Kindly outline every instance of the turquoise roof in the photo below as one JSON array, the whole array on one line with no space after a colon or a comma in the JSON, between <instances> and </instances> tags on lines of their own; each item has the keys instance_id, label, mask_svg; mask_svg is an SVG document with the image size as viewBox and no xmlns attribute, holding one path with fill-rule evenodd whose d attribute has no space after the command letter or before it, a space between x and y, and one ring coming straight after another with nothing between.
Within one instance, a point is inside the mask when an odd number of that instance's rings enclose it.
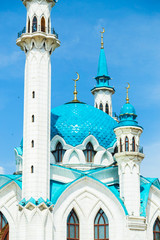
<instances>
[{"instance_id":1,"label":"turquoise roof","mask_svg":"<svg viewBox=\"0 0 160 240\"><path fill-rule=\"evenodd\" d=\"M123 105L120 112L120 115L126 114L129 113L127 114L132 114L136 115L136 112L134 107L132 107L134 106L129 103L127 103Z\"/></svg>"},{"instance_id":2,"label":"turquoise roof","mask_svg":"<svg viewBox=\"0 0 160 240\"><path fill-rule=\"evenodd\" d=\"M117 122L111 117L109 115L98 109L83 103L69 103L52 109L51 114L51 139L56 135L60 136L64 139L67 144L74 146L81 144L88 135L93 135L98 141L100 145L106 148L112 147L116 141L116 137L113 130L117 126Z\"/></svg>"},{"instance_id":3,"label":"turquoise roof","mask_svg":"<svg viewBox=\"0 0 160 240\"><path fill-rule=\"evenodd\" d=\"M107 63L104 49L101 49L100 53L99 60L98 68L97 77L101 77L104 76L110 78L108 72Z\"/></svg>"},{"instance_id":4,"label":"turquoise roof","mask_svg":"<svg viewBox=\"0 0 160 240\"><path fill-rule=\"evenodd\" d=\"M51 180L50 185L50 200L45 201L41 198L39 198L37 202L35 199L31 198L28 200L22 199L19 204L23 206L24 206L29 202L30 202L35 205L39 205L43 202L44 203L49 207L56 204L57 201L63 192L70 186L77 181L87 176L87 177L99 182L101 184L107 188L113 193L120 203L123 208L126 215L128 215L128 213L125 207L123 202L120 197L119 188L118 171L118 167L116 166L107 167L88 170L86 171L77 170L56 165L51 165L54 167L59 171L62 173L63 169L68 172L74 176L73 180L70 181L72 182L66 183L60 182L53 180ZM160 183L158 179L159 178L146 178L142 176L140 178L140 200L141 198L140 207L140 215L145 217L146 215L146 211L149 195L150 189L152 185L156 187L159 191L160 189ZM20 175L0 175L0 189L1 189L12 182L15 182L22 190L22 176ZM101 177L104 176L110 175L108 174L113 174L114 176L118 175L115 181L108 183L104 183L101 181Z\"/></svg>"},{"instance_id":5,"label":"turquoise roof","mask_svg":"<svg viewBox=\"0 0 160 240\"><path fill-rule=\"evenodd\" d=\"M130 103L125 103L122 107L120 113L120 117L119 115L120 120L118 126L118 127L125 126L134 126L141 127L139 126L138 126L138 122L136 120L137 117L135 109Z\"/></svg>"},{"instance_id":6,"label":"turquoise roof","mask_svg":"<svg viewBox=\"0 0 160 240\"><path fill-rule=\"evenodd\" d=\"M108 73L107 63L104 49L101 49L100 53L99 60L98 68L97 77L95 78L97 82L96 87L108 87L113 89L113 88L109 86L109 80L111 79Z\"/></svg>"}]
</instances>

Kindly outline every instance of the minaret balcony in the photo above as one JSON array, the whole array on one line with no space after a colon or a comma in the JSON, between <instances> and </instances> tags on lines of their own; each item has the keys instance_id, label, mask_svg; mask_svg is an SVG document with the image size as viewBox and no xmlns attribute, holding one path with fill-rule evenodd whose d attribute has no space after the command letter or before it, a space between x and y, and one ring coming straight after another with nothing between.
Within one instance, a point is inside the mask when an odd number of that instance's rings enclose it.
<instances>
[{"instance_id":1,"label":"minaret balcony","mask_svg":"<svg viewBox=\"0 0 160 240\"><path fill-rule=\"evenodd\" d=\"M35 34L39 33L47 35L45 34L48 34L55 35L58 40L58 34L55 32L54 28L51 28L43 27L43 29L40 25L36 28L38 29L34 29L33 27L32 32L28 32L26 31L26 27L22 28L24 29L18 33L18 38L19 38L24 34Z\"/></svg>"}]
</instances>

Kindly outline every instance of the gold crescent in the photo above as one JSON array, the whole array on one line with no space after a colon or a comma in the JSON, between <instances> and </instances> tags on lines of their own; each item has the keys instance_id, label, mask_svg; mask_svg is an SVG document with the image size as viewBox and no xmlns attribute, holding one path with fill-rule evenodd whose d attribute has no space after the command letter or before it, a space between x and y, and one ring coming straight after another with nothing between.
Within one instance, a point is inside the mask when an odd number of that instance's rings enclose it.
<instances>
[{"instance_id":1,"label":"gold crescent","mask_svg":"<svg viewBox=\"0 0 160 240\"><path fill-rule=\"evenodd\" d=\"M77 71L76 73L78 77L76 80L74 78L73 81L78 81L80 78L80 76Z\"/></svg>"},{"instance_id":2,"label":"gold crescent","mask_svg":"<svg viewBox=\"0 0 160 240\"><path fill-rule=\"evenodd\" d=\"M105 29L103 27L103 31L101 32L102 34L105 33Z\"/></svg>"},{"instance_id":3,"label":"gold crescent","mask_svg":"<svg viewBox=\"0 0 160 240\"><path fill-rule=\"evenodd\" d=\"M130 87L130 84L128 82L128 86L127 89L131 88Z\"/></svg>"}]
</instances>

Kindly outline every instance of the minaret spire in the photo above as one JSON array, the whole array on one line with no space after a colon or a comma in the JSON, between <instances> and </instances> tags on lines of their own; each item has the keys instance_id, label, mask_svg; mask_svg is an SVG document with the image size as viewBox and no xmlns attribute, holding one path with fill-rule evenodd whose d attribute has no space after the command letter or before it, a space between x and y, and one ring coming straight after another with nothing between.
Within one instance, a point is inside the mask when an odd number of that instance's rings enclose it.
<instances>
[{"instance_id":1,"label":"minaret spire","mask_svg":"<svg viewBox=\"0 0 160 240\"><path fill-rule=\"evenodd\" d=\"M112 95L113 95L115 91L113 87L111 87L109 82L111 79L108 72L107 63L104 48L104 38L105 28L103 27L101 32L101 47L99 59L97 76L95 77L96 81L96 87L94 87L91 91L95 98L95 104L94 102L95 107L105 112L111 116L112 116Z\"/></svg>"}]
</instances>

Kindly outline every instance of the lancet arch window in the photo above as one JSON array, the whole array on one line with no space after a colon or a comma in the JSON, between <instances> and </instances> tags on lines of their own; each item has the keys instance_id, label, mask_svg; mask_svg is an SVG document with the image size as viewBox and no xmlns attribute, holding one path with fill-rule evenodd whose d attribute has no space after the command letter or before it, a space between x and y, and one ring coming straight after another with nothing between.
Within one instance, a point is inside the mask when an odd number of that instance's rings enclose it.
<instances>
[{"instance_id":1,"label":"lancet arch window","mask_svg":"<svg viewBox=\"0 0 160 240\"><path fill-rule=\"evenodd\" d=\"M122 148L122 139L120 137L120 151L121 153L123 149Z\"/></svg>"},{"instance_id":2,"label":"lancet arch window","mask_svg":"<svg viewBox=\"0 0 160 240\"><path fill-rule=\"evenodd\" d=\"M94 225L94 240L109 240L109 224L108 219L106 215L102 209L100 209L95 218Z\"/></svg>"},{"instance_id":3,"label":"lancet arch window","mask_svg":"<svg viewBox=\"0 0 160 240\"><path fill-rule=\"evenodd\" d=\"M28 18L28 33L30 33L30 18Z\"/></svg>"},{"instance_id":4,"label":"lancet arch window","mask_svg":"<svg viewBox=\"0 0 160 240\"><path fill-rule=\"evenodd\" d=\"M33 17L32 28L32 32L36 32L37 30L37 17L35 16Z\"/></svg>"},{"instance_id":5,"label":"lancet arch window","mask_svg":"<svg viewBox=\"0 0 160 240\"><path fill-rule=\"evenodd\" d=\"M103 111L103 104L101 103L100 102L99 109Z\"/></svg>"},{"instance_id":6,"label":"lancet arch window","mask_svg":"<svg viewBox=\"0 0 160 240\"><path fill-rule=\"evenodd\" d=\"M45 27L46 29L45 24L45 20L44 16L42 16L41 21L41 30L42 32L46 32L46 30Z\"/></svg>"},{"instance_id":7,"label":"lancet arch window","mask_svg":"<svg viewBox=\"0 0 160 240\"><path fill-rule=\"evenodd\" d=\"M52 152L55 157L57 163L61 163L62 162L65 151L64 149L63 151L63 147L61 143L59 141L56 146L56 147L55 151Z\"/></svg>"},{"instance_id":8,"label":"lancet arch window","mask_svg":"<svg viewBox=\"0 0 160 240\"><path fill-rule=\"evenodd\" d=\"M108 103L106 103L105 107L105 111L108 115L109 113L109 108Z\"/></svg>"},{"instance_id":9,"label":"lancet arch window","mask_svg":"<svg viewBox=\"0 0 160 240\"><path fill-rule=\"evenodd\" d=\"M86 161L90 163L93 162L94 158L96 152L95 152L92 144L91 143L90 141L86 146L86 150L84 152L86 159Z\"/></svg>"},{"instance_id":10,"label":"lancet arch window","mask_svg":"<svg viewBox=\"0 0 160 240\"><path fill-rule=\"evenodd\" d=\"M0 232L1 240L9 240L9 226L7 221L3 214L0 212Z\"/></svg>"},{"instance_id":11,"label":"lancet arch window","mask_svg":"<svg viewBox=\"0 0 160 240\"><path fill-rule=\"evenodd\" d=\"M129 151L129 140L127 136L125 139L125 151Z\"/></svg>"},{"instance_id":12,"label":"lancet arch window","mask_svg":"<svg viewBox=\"0 0 160 240\"><path fill-rule=\"evenodd\" d=\"M133 137L132 140L132 150L134 153L136 149L135 148L135 137Z\"/></svg>"},{"instance_id":13,"label":"lancet arch window","mask_svg":"<svg viewBox=\"0 0 160 240\"><path fill-rule=\"evenodd\" d=\"M160 220L157 218L154 224L153 229L153 240L159 240L160 238Z\"/></svg>"},{"instance_id":14,"label":"lancet arch window","mask_svg":"<svg viewBox=\"0 0 160 240\"><path fill-rule=\"evenodd\" d=\"M67 240L79 240L79 220L74 210L72 210L69 215L67 221Z\"/></svg>"}]
</instances>

